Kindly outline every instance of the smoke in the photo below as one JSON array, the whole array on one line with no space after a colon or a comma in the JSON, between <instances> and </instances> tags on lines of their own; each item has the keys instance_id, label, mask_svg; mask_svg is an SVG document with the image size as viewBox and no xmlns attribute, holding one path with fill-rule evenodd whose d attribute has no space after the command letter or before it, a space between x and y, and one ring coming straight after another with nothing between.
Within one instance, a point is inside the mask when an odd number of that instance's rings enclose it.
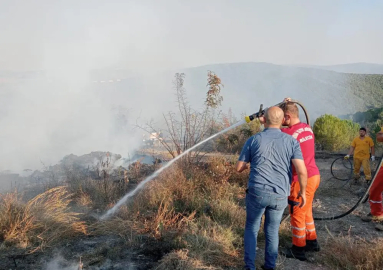
<instances>
[{"instance_id":1,"label":"smoke","mask_svg":"<svg viewBox=\"0 0 383 270\"><path fill-rule=\"evenodd\" d=\"M170 161L164 166L159 169L145 179L137 185L135 189L124 195L124 197L122 198L110 209L101 217L101 220L105 220L107 219L117 211L127 200L133 196L149 182L159 175L160 173L169 167L180 158L199 146L200 146L212 139L221 135L234 128L244 124L246 120L242 120L231 126L213 135L198 143L186 150L181 154L176 157Z\"/></svg>"},{"instance_id":2,"label":"smoke","mask_svg":"<svg viewBox=\"0 0 383 270\"><path fill-rule=\"evenodd\" d=\"M0 26L2 50L0 52L0 171L8 169L15 171L40 168L42 163L48 165L56 163L64 156L71 153L80 155L95 151L109 151L123 155L135 150L143 133L132 129L137 119L143 124L149 117L158 118L175 105L171 87L172 76L165 75L164 70L216 63L233 62L264 61L283 64L331 64L358 61L382 62L383 58L380 53L383 41L379 26L382 19L380 5L372 4L361 11L353 6L326 2L306 4L297 10L296 5L284 4L275 5L258 1L246 3L213 1L208 5L202 1L193 1L187 5L171 0L160 2L151 0L145 1L57 1L40 0L32 2L4 1L0 5ZM255 81L253 74L229 70L229 75L222 74L225 108L236 106L252 110L259 102L275 104L275 91L270 91L269 82L274 80L273 71L268 78L259 74L260 80L246 88L254 92L262 88L263 94L250 98L238 82L244 80ZM287 85L282 79L274 88L288 90L278 92L277 102L287 96L302 99L291 92L308 84ZM193 89L193 98L203 102L206 79L202 78ZM306 94L302 101L306 103L315 99ZM342 8L348 7L350 13L343 13ZM187 73L186 82L194 81ZM229 78L238 78L231 85ZM351 27L359 22L364 22L358 27ZM342 24L337 23L341 14Z\"/></svg>"},{"instance_id":3,"label":"smoke","mask_svg":"<svg viewBox=\"0 0 383 270\"><path fill-rule=\"evenodd\" d=\"M46 263L44 270L81 270L81 262L76 262L78 263L73 262L69 262L64 259L61 255L58 255L53 258L53 259Z\"/></svg>"},{"instance_id":4,"label":"smoke","mask_svg":"<svg viewBox=\"0 0 383 270\"><path fill-rule=\"evenodd\" d=\"M42 77L32 79L19 84L15 85L7 99L2 99L0 105L6 107L6 114L1 116L0 121L2 127L0 146L2 153L0 160L0 170L11 170L34 169L41 167L41 163L48 165L58 162L63 156L73 153L79 155L88 153L92 151L110 151L124 155L138 148L140 138L132 128L129 110L120 104L106 103L98 93L91 86L89 74L86 69L58 71L53 72L50 70Z\"/></svg>"},{"instance_id":5,"label":"smoke","mask_svg":"<svg viewBox=\"0 0 383 270\"><path fill-rule=\"evenodd\" d=\"M142 52L143 48L135 46L135 42L150 43L151 39L149 35L140 35L142 30L148 31L157 19L153 12L138 3L102 5L94 6L92 2L72 6L67 2L51 4L41 0L41 5L25 3L21 10L17 4L9 3L1 8L0 31L4 34L1 38L7 48L13 52L8 55L1 53L0 68L0 148L2 152L0 158L0 171L10 170L19 172L24 169L39 169L44 165L53 165L66 155L71 154L81 155L94 151L110 151L125 156L137 149L142 138L142 132L132 129L142 110L151 113L154 106L144 102L145 95L138 94L137 86L124 84L123 78L118 78L119 88L125 87L124 91L115 91L112 86L101 86L93 81L117 79L112 73L106 71L123 69L131 54ZM134 76L139 76L145 67L138 64L135 68ZM140 28L135 27L135 23L139 24ZM44 6L43 13L40 6Z\"/></svg>"},{"instance_id":6,"label":"smoke","mask_svg":"<svg viewBox=\"0 0 383 270\"><path fill-rule=\"evenodd\" d=\"M45 264L43 269L46 270L82 270L84 265L82 261L80 259L76 262L72 260L73 261L69 261L65 259L62 255L58 254L53 257L55 258L50 260L46 263ZM106 259L101 266L97 266L93 265L91 269L97 270L108 269L118 269L135 270L136 268L135 264L125 259L122 261L113 261L109 259Z\"/></svg>"},{"instance_id":7,"label":"smoke","mask_svg":"<svg viewBox=\"0 0 383 270\"><path fill-rule=\"evenodd\" d=\"M68 6L61 8L59 4L47 7L47 16L53 24L45 24L31 12L28 17L36 29L18 22L14 27L24 33L31 31L37 35L27 43L29 50L20 50L20 56L13 59L21 66L39 68L42 72L34 72L21 79L17 72L13 81L9 76L5 76L6 84L0 85L1 95L0 106L1 110L0 121L1 130L0 137L0 148L2 152L0 158L0 171L5 170L20 171L24 169L40 169L42 164L51 165L56 163L64 156L71 153L80 155L95 151L110 151L124 156L138 148L141 138L133 128L134 121L137 113L133 116L129 107L132 103L127 101L130 96L134 96L134 89L127 88L123 96L114 97L109 88L99 88L97 84L92 83L94 70L109 68L119 64L119 58L125 54L123 48L126 43L117 35L112 18L108 24L102 25L106 17L102 16L99 21L93 21L88 17L71 19L79 14L80 10L74 10ZM97 76L102 79L111 79L107 73ZM32 60L29 54L31 49L36 56ZM31 6L31 11L37 11L35 7ZM8 10L13 10L11 3ZM7 65L13 67L11 61ZM9 17L11 23L15 20ZM22 56L26 56L23 62Z\"/></svg>"}]
</instances>

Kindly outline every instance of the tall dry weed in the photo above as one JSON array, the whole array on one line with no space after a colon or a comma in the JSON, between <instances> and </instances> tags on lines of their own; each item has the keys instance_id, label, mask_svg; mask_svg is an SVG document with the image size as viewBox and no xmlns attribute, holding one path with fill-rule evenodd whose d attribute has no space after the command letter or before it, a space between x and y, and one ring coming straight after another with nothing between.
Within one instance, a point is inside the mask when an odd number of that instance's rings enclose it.
<instances>
[{"instance_id":1,"label":"tall dry weed","mask_svg":"<svg viewBox=\"0 0 383 270\"><path fill-rule=\"evenodd\" d=\"M80 233L86 234L86 227L85 223L79 220L78 213L70 211L69 205L72 195L67 191L66 187L60 186L48 190L25 203L21 200L21 196L16 192L6 194L0 198L0 236L6 245L15 245L21 248L27 249L31 252L38 250L55 243L67 237L71 237Z\"/></svg>"},{"instance_id":2,"label":"tall dry weed","mask_svg":"<svg viewBox=\"0 0 383 270\"><path fill-rule=\"evenodd\" d=\"M188 219L188 222L177 222L180 227L181 235L177 235L180 248L188 248L190 260L195 260L201 262L205 265L226 266L233 266L238 261L239 255L238 249L242 243L242 235L246 213L239 203L241 193L244 193L244 188L235 183L230 183L227 179L227 168L221 164L210 164L202 168L194 168L194 170L188 169L189 177L181 167L175 167L162 175L144 191L140 195L138 207L142 209L158 209L152 213L156 218L156 224L172 223L171 217L175 218L180 214L184 217L193 213L193 219ZM161 234L166 235L166 226L164 226Z\"/></svg>"},{"instance_id":3,"label":"tall dry weed","mask_svg":"<svg viewBox=\"0 0 383 270\"><path fill-rule=\"evenodd\" d=\"M190 249L190 256L203 262L208 265L211 265L223 267L234 266L242 259L239 255L239 250L237 246L242 244L242 235L237 234L235 228L220 225L207 216L204 216L189 224L189 229L182 237L184 247Z\"/></svg>"}]
</instances>

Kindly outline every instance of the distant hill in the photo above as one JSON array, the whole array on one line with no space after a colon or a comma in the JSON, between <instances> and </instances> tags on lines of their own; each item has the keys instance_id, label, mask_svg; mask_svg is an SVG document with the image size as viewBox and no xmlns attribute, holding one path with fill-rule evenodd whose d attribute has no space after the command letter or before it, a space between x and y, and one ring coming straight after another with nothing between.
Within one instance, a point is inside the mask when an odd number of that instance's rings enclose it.
<instances>
[{"instance_id":1,"label":"distant hill","mask_svg":"<svg viewBox=\"0 0 383 270\"><path fill-rule=\"evenodd\" d=\"M363 63L352 63L348 64L335 65L325 66L303 66L301 67L306 67L334 71L342 73L366 74L383 74L383 64Z\"/></svg>"},{"instance_id":2,"label":"distant hill","mask_svg":"<svg viewBox=\"0 0 383 270\"><path fill-rule=\"evenodd\" d=\"M167 71L159 71L155 74L151 73L143 74L133 74L125 70L95 70L90 78L90 85L96 96L100 96L106 105L122 105L139 115L140 119L155 117L161 117L162 113L177 109L172 81L176 72L185 72L185 86L189 101L194 108L199 109L203 104L207 90L206 83L208 70L215 72L222 80L224 87L221 92L224 99L221 109L226 113L230 107L237 117L244 113L249 114L257 111L261 102L266 107L281 102L285 96L301 101L307 108L312 120L324 114L345 115L382 106L383 102L383 75L378 74L362 74L342 73L347 72L355 71L372 73L372 67L377 73L381 67L383 72L383 65L366 64L362 63L324 67L303 67L278 65L267 63L229 63L227 64L218 64ZM0 88L4 90L0 97L12 94L11 84L3 83ZM30 78L30 76L23 76L12 74L0 73L4 80L11 78ZM325 69L333 69L337 72ZM39 76L43 76L40 71Z\"/></svg>"},{"instance_id":3,"label":"distant hill","mask_svg":"<svg viewBox=\"0 0 383 270\"><path fill-rule=\"evenodd\" d=\"M277 65L265 63L229 63L190 68L183 70L186 75L186 87L188 92L193 94L193 98L202 97L206 92L206 72L209 70L213 71L221 78L224 85L222 92L224 99L224 108L230 107L237 113L243 112L252 113L258 110L260 103L268 106L278 103L288 96L302 102L307 108L312 119L326 113L336 115L348 114L376 107L380 107L383 103L383 75L348 74L318 69Z\"/></svg>"}]
</instances>

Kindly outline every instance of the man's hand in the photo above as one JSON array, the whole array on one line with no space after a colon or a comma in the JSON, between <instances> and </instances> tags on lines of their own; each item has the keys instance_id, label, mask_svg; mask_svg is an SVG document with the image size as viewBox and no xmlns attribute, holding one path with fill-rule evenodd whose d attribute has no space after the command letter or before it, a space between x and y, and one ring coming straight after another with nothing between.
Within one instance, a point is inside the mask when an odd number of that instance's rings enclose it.
<instances>
[{"instance_id":1,"label":"man's hand","mask_svg":"<svg viewBox=\"0 0 383 270\"><path fill-rule=\"evenodd\" d=\"M260 122L260 124L265 124L266 122L266 120L263 114L262 116L261 116L258 118Z\"/></svg>"},{"instance_id":2,"label":"man's hand","mask_svg":"<svg viewBox=\"0 0 383 270\"><path fill-rule=\"evenodd\" d=\"M344 158L345 160L346 158L346 160L350 158L349 154L348 156L347 154Z\"/></svg>"},{"instance_id":3,"label":"man's hand","mask_svg":"<svg viewBox=\"0 0 383 270\"><path fill-rule=\"evenodd\" d=\"M375 161L375 156L371 156L371 161Z\"/></svg>"},{"instance_id":4,"label":"man's hand","mask_svg":"<svg viewBox=\"0 0 383 270\"><path fill-rule=\"evenodd\" d=\"M241 172L248 169L249 167L247 163L242 161L238 161L236 167L237 172Z\"/></svg>"},{"instance_id":5,"label":"man's hand","mask_svg":"<svg viewBox=\"0 0 383 270\"><path fill-rule=\"evenodd\" d=\"M297 199L301 198L302 200L302 201L299 207L301 208L305 206L306 202L306 194L304 193L302 194L300 190L297 197Z\"/></svg>"}]
</instances>

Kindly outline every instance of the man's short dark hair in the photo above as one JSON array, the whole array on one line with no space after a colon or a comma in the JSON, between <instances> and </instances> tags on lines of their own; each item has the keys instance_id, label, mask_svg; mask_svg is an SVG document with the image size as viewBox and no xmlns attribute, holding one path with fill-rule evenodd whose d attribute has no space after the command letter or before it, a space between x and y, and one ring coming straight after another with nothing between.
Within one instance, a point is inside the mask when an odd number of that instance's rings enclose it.
<instances>
[{"instance_id":1,"label":"man's short dark hair","mask_svg":"<svg viewBox=\"0 0 383 270\"><path fill-rule=\"evenodd\" d=\"M282 104L281 103L280 107L284 112L284 113L288 112L296 117L299 117L299 110L297 104L293 102L286 102Z\"/></svg>"},{"instance_id":2,"label":"man's short dark hair","mask_svg":"<svg viewBox=\"0 0 383 270\"><path fill-rule=\"evenodd\" d=\"M359 129L362 130L366 132L366 128L362 127Z\"/></svg>"}]
</instances>

